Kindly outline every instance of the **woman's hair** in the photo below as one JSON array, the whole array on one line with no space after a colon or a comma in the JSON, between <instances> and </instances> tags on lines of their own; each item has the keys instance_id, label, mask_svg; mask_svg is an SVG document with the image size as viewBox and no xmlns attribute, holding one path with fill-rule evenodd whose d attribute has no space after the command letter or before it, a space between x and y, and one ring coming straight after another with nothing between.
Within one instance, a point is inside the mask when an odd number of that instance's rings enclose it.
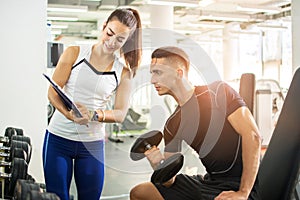
<instances>
[{"instance_id":1,"label":"woman's hair","mask_svg":"<svg viewBox=\"0 0 300 200\"><path fill-rule=\"evenodd\" d=\"M188 56L185 52L185 51L177 47L173 46L164 46L166 47L161 47L154 50L151 56L152 59L157 58L165 58L171 60L169 61L174 61L174 59L175 59L180 62L185 66L187 72L188 70L189 72L190 61Z\"/></svg>"},{"instance_id":2,"label":"woman's hair","mask_svg":"<svg viewBox=\"0 0 300 200\"><path fill-rule=\"evenodd\" d=\"M133 73L133 76L135 76L137 68L139 67L141 59L142 49L141 25L141 22L139 14L137 10L131 8L127 8L125 9L117 9L111 13L107 20L107 23L115 18L117 18L121 23L125 25L131 29L131 32L127 40L121 49L122 53L124 53L125 61L127 65L129 65L130 68Z\"/></svg>"}]
</instances>

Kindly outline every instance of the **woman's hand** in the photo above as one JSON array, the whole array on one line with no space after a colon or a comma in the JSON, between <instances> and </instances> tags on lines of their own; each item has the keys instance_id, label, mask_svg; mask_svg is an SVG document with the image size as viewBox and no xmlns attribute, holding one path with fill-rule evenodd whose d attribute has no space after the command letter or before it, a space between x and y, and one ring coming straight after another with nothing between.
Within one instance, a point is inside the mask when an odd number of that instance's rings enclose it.
<instances>
[{"instance_id":1,"label":"woman's hand","mask_svg":"<svg viewBox=\"0 0 300 200\"><path fill-rule=\"evenodd\" d=\"M77 117L72 109L70 112L70 113L72 116L74 122L81 125L87 125L90 120L92 116L91 115L91 111L90 113L88 109L87 109L85 105L79 103L75 103L78 109L82 115L82 117Z\"/></svg>"}]
</instances>

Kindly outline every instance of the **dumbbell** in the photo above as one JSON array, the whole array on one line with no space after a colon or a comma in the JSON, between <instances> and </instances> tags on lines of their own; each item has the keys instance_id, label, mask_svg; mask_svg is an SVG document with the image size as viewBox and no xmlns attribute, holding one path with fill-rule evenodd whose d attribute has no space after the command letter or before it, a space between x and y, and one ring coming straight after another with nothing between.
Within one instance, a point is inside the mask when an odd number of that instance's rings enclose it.
<instances>
[{"instance_id":1,"label":"dumbbell","mask_svg":"<svg viewBox=\"0 0 300 200\"><path fill-rule=\"evenodd\" d=\"M32 191L28 191L26 198L26 200L60 200L60 198L54 193L46 192L42 192L35 190L30 190Z\"/></svg>"},{"instance_id":2,"label":"dumbbell","mask_svg":"<svg viewBox=\"0 0 300 200\"><path fill-rule=\"evenodd\" d=\"M0 143L2 143L4 147L5 146L10 146L10 142L13 140L23 141L29 143L27 144L31 145L31 141L30 137L25 136L21 135L13 135L9 137L7 136L0 136Z\"/></svg>"},{"instance_id":3,"label":"dumbbell","mask_svg":"<svg viewBox=\"0 0 300 200\"><path fill-rule=\"evenodd\" d=\"M0 149L0 157L2 157L6 158L6 161L11 161L12 157L16 157L25 159L27 162L28 163L29 163L31 155L31 149L30 138L28 137L18 135L14 135L10 140L6 137L0 137L0 142L4 142L7 144L3 144L6 146L1 146ZM12 146L10 142L15 140L16 141L21 141L19 142L13 142ZM29 145L26 144L29 143Z\"/></svg>"},{"instance_id":4,"label":"dumbbell","mask_svg":"<svg viewBox=\"0 0 300 200\"><path fill-rule=\"evenodd\" d=\"M17 155L13 152L18 151L17 148L19 148L23 150L26 154L26 159L25 159L28 164L30 162L31 154L31 149L32 151L30 144L27 143L29 142L20 141L16 140L12 140L10 146L6 147L7 146L1 146L0 149L0 157L2 157L6 158L7 161L11 161L14 155Z\"/></svg>"},{"instance_id":5,"label":"dumbbell","mask_svg":"<svg viewBox=\"0 0 300 200\"><path fill-rule=\"evenodd\" d=\"M24 159L17 158L13 158L12 162L11 163L11 173L8 173L0 172L0 178L4 179L6 181L8 188L5 188L6 194L11 197L13 195L15 186L18 179L25 179L27 174L28 166L28 165Z\"/></svg>"},{"instance_id":6,"label":"dumbbell","mask_svg":"<svg viewBox=\"0 0 300 200\"><path fill-rule=\"evenodd\" d=\"M184 159L183 155L181 153L177 153L164 160L163 159L154 171L151 177L151 182L154 184L161 184L169 180L173 177L179 172L183 165ZM154 130L156 131L151 131L141 135L141 136L137 138L132 147L130 153L130 158L135 161L139 160L145 157L145 151L149 150L154 146L158 146L161 141L163 137L162 133L159 131Z\"/></svg>"},{"instance_id":7,"label":"dumbbell","mask_svg":"<svg viewBox=\"0 0 300 200\"><path fill-rule=\"evenodd\" d=\"M23 129L11 127L7 127L5 131L5 134L4 135L8 137L11 137L13 135L24 135L23 133Z\"/></svg>"},{"instance_id":8,"label":"dumbbell","mask_svg":"<svg viewBox=\"0 0 300 200\"><path fill-rule=\"evenodd\" d=\"M31 141L30 137L25 136L21 135L14 135L11 137L11 141L20 141L28 143L29 145L28 151L26 151L28 159L27 157L27 162L28 164L31 158L32 150Z\"/></svg>"},{"instance_id":9,"label":"dumbbell","mask_svg":"<svg viewBox=\"0 0 300 200\"><path fill-rule=\"evenodd\" d=\"M18 200L26 200L27 193L32 190L36 190L37 191L43 192L43 190L40 186L40 184L33 182L35 181L24 179L18 179L15 186L14 192L13 199Z\"/></svg>"}]
</instances>

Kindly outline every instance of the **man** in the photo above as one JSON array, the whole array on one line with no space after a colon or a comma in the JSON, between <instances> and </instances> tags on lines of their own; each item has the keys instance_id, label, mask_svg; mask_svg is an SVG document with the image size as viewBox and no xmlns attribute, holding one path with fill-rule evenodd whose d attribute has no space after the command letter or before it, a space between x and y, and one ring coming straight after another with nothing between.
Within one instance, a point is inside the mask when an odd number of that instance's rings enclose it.
<instances>
[{"instance_id":1,"label":"man","mask_svg":"<svg viewBox=\"0 0 300 200\"><path fill-rule=\"evenodd\" d=\"M144 153L154 169L158 166L161 160L166 159L175 153L181 151L181 144L183 140L194 149L199 155L199 157L206 169L207 173L204 177L200 175L191 176L179 174L167 182L161 185L155 185L150 182L143 183L136 186L130 191L130 200L143 199L150 199L154 200L165 199L175 200L202 199L231 199L236 200L241 199L258 199L256 177L259 166L261 141L258 129L252 115L239 94L228 85L221 81L217 81L208 85L194 87L188 80L188 74L190 62L187 55L182 49L175 47L162 47L155 50L152 54L152 59L150 69L152 75L151 82L155 87L159 95L171 95L176 101L178 106L174 112L167 121L164 128L164 139L165 143L164 156L156 146Z\"/></svg>"}]
</instances>

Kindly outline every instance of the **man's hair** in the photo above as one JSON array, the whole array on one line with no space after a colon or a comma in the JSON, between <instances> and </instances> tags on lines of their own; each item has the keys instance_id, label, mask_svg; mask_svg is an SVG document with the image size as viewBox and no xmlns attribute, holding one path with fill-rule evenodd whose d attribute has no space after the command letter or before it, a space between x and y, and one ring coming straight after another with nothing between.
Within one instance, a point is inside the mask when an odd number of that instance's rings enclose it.
<instances>
[{"instance_id":1,"label":"man's hair","mask_svg":"<svg viewBox=\"0 0 300 200\"><path fill-rule=\"evenodd\" d=\"M151 56L152 59L157 58L166 58L171 60L170 58L176 59L181 62L185 65L186 71L190 71L189 70L190 63L188 55L180 48L173 46L164 46L166 47L161 47L154 50Z\"/></svg>"}]
</instances>

